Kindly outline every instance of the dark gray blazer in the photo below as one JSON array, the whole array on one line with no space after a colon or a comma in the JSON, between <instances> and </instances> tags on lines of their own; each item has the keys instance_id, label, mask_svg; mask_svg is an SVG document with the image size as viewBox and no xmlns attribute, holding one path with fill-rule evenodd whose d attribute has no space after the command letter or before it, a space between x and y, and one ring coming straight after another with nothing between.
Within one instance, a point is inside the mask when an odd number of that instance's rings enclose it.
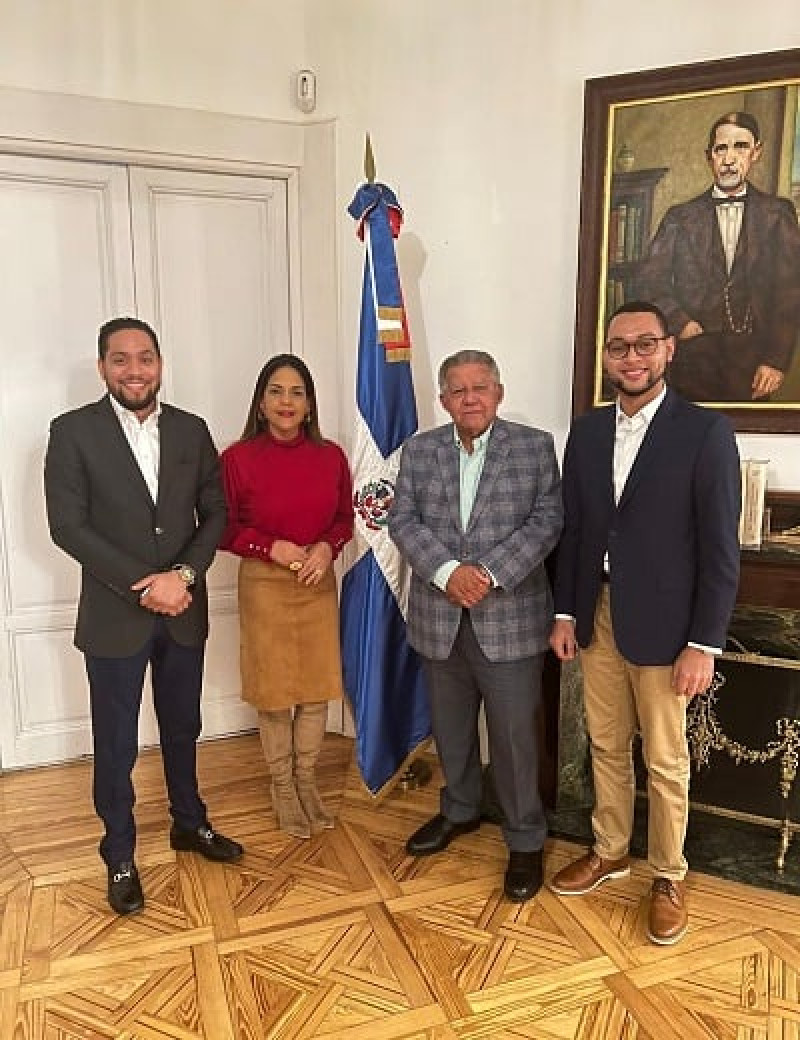
<instances>
[{"instance_id":1,"label":"dark gray blazer","mask_svg":"<svg viewBox=\"0 0 800 1040\"><path fill-rule=\"evenodd\" d=\"M452 423L415 436L404 445L389 522L389 534L412 569L408 622L409 642L420 654L431 659L444 660L452 650L462 613L431 581L436 571L450 559L484 564L499 584L470 614L475 634L484 653L492 661L516 660L545 651L552 623L552 597L543 562L557 541L563 523L558 468L551 434L497 418L490 435L485 462L467 529L461 525L459 459Z\"/></svg>"},{"instance_id":2,"label":"dark gray blazer","mask_svg":"<svg viewBox=\"0 0 800 1040\"><path fill-rule=\"evenodd\" d=\"M61 416L52 421L45 465L45 492L48 519L52 540L82 566L82 583L75 634L75 646L92 656L129 657L141 649L152 632L157 616L141 606L130 585L150 573L166 570L175 563L188 563L198 572L190 606L181 616L166 619L171 634L181 645L201 645L208 633L208 616L205 577L226 522L226 506L220 478L218 456L203 419L163 403L159 421L160 457L158 502L154 503L108 396Z\"/></svg>"}]
</instances>

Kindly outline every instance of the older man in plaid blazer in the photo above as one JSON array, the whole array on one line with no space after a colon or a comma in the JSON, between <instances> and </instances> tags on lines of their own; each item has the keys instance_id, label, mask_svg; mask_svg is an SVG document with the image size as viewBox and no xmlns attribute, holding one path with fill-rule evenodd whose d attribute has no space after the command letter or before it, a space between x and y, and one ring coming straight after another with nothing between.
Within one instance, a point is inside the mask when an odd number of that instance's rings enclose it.
<instances>
[{"instance_id":1,"label":"older man in plaid blazer","mask_svg":"<svg viewBox=\"0 0 800 1040\"><path fill-rule=\"evenodd\" d=\"M484 702L494 780L505 819L503 831L510 853L504 891L511 900L526 901L539 890L546 825L538 784L538 756L534 719L541 692L541 672L552 616L552 598L543 562L558 540L562 524L560 481L551 434L496 417L504 393L495 359L482 351L464 350L444 360L439 371L440 401L454 422L411 438L403 450L389 526L390 535L413 570L408 614L409 640L424 661L431 699L433 731L445 778L439 814L411 836L406 847L411 855L421 856L443 851L454 837L479 827L482 780L478 732L479 705Z\"/></svg>"}]
</instances>

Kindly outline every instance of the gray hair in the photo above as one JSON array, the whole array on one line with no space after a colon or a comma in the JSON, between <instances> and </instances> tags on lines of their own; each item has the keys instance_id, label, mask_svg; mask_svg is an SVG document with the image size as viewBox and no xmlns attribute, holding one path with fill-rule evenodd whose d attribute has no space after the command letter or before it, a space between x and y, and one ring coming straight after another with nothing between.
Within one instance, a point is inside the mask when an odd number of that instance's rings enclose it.
<instances>
[{"instance_id":1,"label":"gray hair","mask_svg":"<svg viewBox=\"0 0 800 1040\"><path fill-rule=\"evenodd\" d=\"M467 364L477 364L485 366L488 370L493 380L499 384L501 380L498 365L492 356L484 351L473 349L463 349L447 357L441 363L438 373L438 383L440 393L445 393L447 376L452 368Z\"/></svg>"}]
</instances>

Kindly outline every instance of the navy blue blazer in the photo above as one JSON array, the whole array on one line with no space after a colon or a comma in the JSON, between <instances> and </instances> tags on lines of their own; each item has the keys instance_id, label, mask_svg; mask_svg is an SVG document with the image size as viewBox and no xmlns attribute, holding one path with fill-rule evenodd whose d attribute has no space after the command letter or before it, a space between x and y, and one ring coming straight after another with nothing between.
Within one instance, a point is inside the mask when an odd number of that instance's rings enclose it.
<instances>
[{"instance_id":1,"label":"navy blue blazer","mask_svg":"<svg viewBox=\"0 0 800 1040\"><path fill-rule=\"evenodd\" d=\"M575 616L577 644L585 648L591 641L606 549L609 553L612 626L618 649L627 660L638 665L670 665L689 641L722 648L737 593L740 555L738 539L740 504L740 471L738 449L727 417L691 403L669 390L648 429L617 506L614 501L613 466L615 406L600 408L578 418L570 431L563 466L565 525L556 560L555 612Z\"/></svg>"}]
</instances>

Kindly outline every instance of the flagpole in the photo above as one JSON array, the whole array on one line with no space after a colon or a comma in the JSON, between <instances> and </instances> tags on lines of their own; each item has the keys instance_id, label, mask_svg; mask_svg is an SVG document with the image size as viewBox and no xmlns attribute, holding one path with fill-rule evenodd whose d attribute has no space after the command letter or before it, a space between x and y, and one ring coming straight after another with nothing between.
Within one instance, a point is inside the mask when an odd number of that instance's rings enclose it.
<instances>
[{"instance_id":1,"label":"flagpole","mask_svg":"<svg viewBox=\"0 0 800 1040\"><path fill-rule=\"evenodd\" d=\"M404 214L391 188L376 181L376 165L370 135L366 133L363 164L366 183L360 187L347 212L359 223L359 235L366 245L356 383L357 429L353 458L357 540L366 547L343 576L340 610L345 684L354 714L358 765L367 788L378 801L398 786L403 793L428 783L432 776L431 765L418 755L431 739L430 708L421 665L406 636L407 571L386 529L402 443L418 428L410 364L410 343L394 247Z\"/></svg>"},{"instance_id":2,"label":"flagpole","mask_svg":"<svg viewBox=\"0 0 800 1040\"><path fill-rule=\"evenodd\" d=\"M369 184L374 184L376 173L375 161L369 133L367 132L365 140L364 169L365 178Z\"/></svg>"},{"instance_id":3,"label":"flagpole","mask_svg":"<svg viewBox=\"0 0 800 1040\"><path fill-rule=\"evenodd\" d=\"M411 760L397 779L397 786L404 792L418 789L425 786L432 780L432 769L428 761L420 757ZM370 136L368 131L365 136L364 167L365 178L369 184L374 184L376 177L376 164Z\"/></svg>"},{"instance_id":4,"label":"flagpole","mask_svg":"<svg viewBox=\"0 0 800 1040\"><path fill-rule=\"evenodd\" d=\"M403 792L407 792L413 790L426 786L431 780L432 776L432 769L430 764L423 758L415 758L409 764L398 780L398 785Z\"/></svg>"}]
</instances>

